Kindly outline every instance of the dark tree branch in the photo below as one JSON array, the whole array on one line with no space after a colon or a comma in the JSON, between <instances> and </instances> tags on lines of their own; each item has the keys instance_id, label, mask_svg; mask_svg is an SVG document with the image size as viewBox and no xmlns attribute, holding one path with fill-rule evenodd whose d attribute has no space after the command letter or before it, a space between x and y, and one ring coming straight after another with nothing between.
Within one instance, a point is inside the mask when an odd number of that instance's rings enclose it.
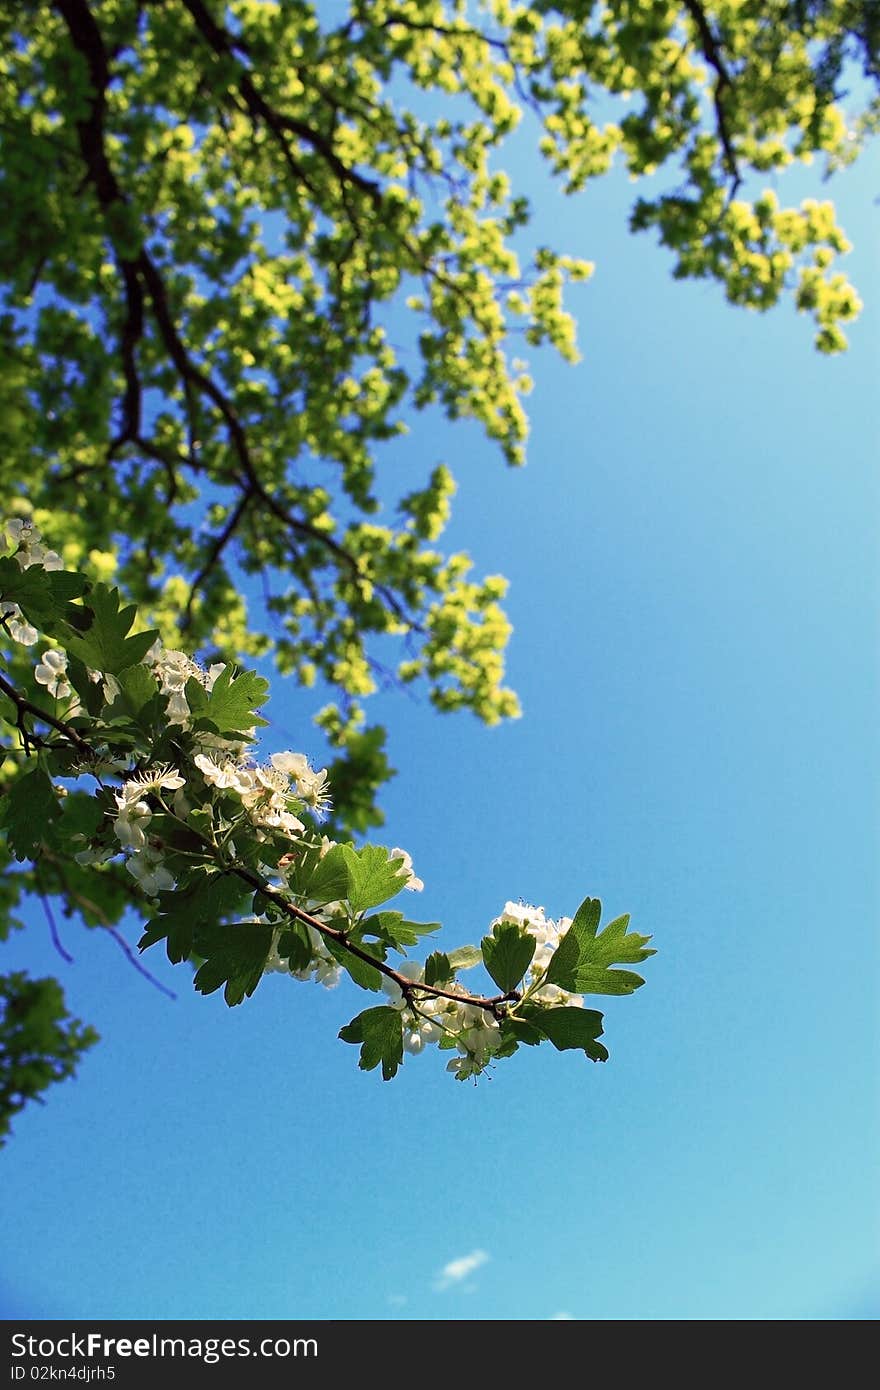
<instances>
[{"instance_id":1,"label":"dark tree branch","mask_svg":"<svg viewBox=\"0 0 880 1390\"><path fill-rule=\"evenodd\" d=\"M720 43L715 36L700 0L684 0L684 4L698 32L701 50L706 60L717 74L713 90L713 99L718 133L723 149L728 171L733 181L729 196L734 194L741 184L742 179L725 108L725 97L733 88L733 82L722 52Z\"/></svg>"},{"instance_id":2,"label":"dark tree branch","mask_svg":"<svg viewBox=\"0 0 880 1390\"><path fill-rule=\"evenodd\" d=\"M194 362L174 321L163 276L145 247L133 261L117 256L117 263L127 288L133 276L141 296L146 293L161 338L188 394L192 387L215 406L224 421L231 444L242 471L244 491L260 499L286 530L313 541L329 552L361 582L369 581L360 569L358 559L333 538L292 514L278 498L264 487L258 475L246 432L230 398L211 376ZM112 72L99 27L85 0L53 0L88 68L94 91L87 115L77 126L82 153L104 213L118 204L128 204L106 155L104 124L107 88ZM217 26L201 0L183 0L198 25L215 50L224 55L232 52L231 38ZM327 157L341 178L344 169L347 178L381 203L381 190L345 167L322 137L306 126L298 134L308 130L314 147ZM123 351L133 360L136 327L142 329L142 301L130 296ZM111 448L111 452L126 442L140 442L140 436L132 432L130 406L139 405L139 389L127 375L126 429ZM418 626L388 585L375 584L375 590L394 615L411 629ZM265 105L245 72L252 98ZM302 123L278 116L290 130Z\"/></svg>"},{"instance_id":3,"label":"dark tree branch","mask_svg":"<svg viewBox=\"0 0 880 1390\"><path fill-rule=\"evenodd\" d=\"M209 576L221 557L226 546L234 535L246 511L254 496L253 489L246 489L242 493L237 505L232 511L223 529L215 539L203 564L190 583L188 596L181 622L181 627L185 632L191 623L192 607L199 590Z\"/></svg>"},{"instance_id":4,"label":"dark tree branch","mask_svg":"<svg viewBox=\"0 0 880 1390\"><path fill-rule=\"evenodd\" d=\"M306 183L302 169L293 159L285 134L294 134L308 144L325 160L342 185L350 184L358 188L378 207L382 204L382 191L378 184L349 167L339 158L331 143L323 134L299 119L281 114L269 105L256 87L248 70L242 67L239 80L239 89L251 114L263 120L278 141L288 163L293 165L293 172ZM217 55L234 57L241 47L227 30L218 24L203 0L182 0L202 36Z\"/></svg>"},{"instance_id":5,"label":"dark tree branch","mask_svg":"<svg viewBox=\"0 0 880 1390\"><path fill-rule=\"evenodd\" d=\"M24 696L0 673L0 691L14 702L17 712L16 724L21 735L25 751L29 751L30 745L39 746L42 741L31 734L26 727L25 718L28 715L51 726L64 735L72 745L89 762L96 761L96 756L88 743L81 737L77 730L63 720L34 704Z\"/></svg>"}]
</instances>

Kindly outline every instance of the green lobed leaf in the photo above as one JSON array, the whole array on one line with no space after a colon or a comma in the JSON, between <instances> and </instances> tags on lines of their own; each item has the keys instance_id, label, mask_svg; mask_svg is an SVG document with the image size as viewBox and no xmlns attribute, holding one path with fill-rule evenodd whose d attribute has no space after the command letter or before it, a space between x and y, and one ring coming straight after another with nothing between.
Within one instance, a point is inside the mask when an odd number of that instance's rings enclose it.
<instances>
[{"instance_id":1,"label":"green lobed leaf","mask_svg":"<svg viewBox=\"0 0 880 1390\"><path fill-rule=\"evenodd\" d=\"M323 857L316 859L311 855L308 862L303 864L299 875L288 877L292 888L302 896L318 903L324 904L348 898L350 886L350 866L342 845L334 845Z\"/></svg>"},{"instance_id":2,"label":"green lobed leaf","mask_svg":"<svg viewBox=\"0 0 880 1390\"><path fill-rule=\"evenodd\" d=\"M23 570L13 557L0 557L0 599L18 604L27 620L45 634L55 636L65 633L69 626L79 627L90 624L91 617L88 609L70 602L86 593L88 582L82 574L65 571L47 571L37 564Z\"/></svg>"},{"instance_id":3,"label":"green lobed leaf","mask_svg":"<svg viewBox=\"0 0 880 1390\"><path fill-rule=\"evenodd\" d=\"M369 991L376 992L381 989L383 977L380 971L348 950L343 944L328 937L323 941L332 956L340 963L357 985ZM385 956L384 948L360 942L359 948L377 960L384 961Z\"/></svg>"},{"instance_id":4,"label":"green lobed leaf","mask_svg":"<svg viewBox=\"0 0 880 1390\"><path fill-rule=\"evenodd\" d=\"M37 768L12 782L11 788L0 800L0 822L5 828L9 846L17 861L34 857L45 839L52 823L62 814L59 801L49 778L42 769Z\"/></svg>"},{"instance_id":5,"label":"green lobed leaf","mask_svg":"<svg viewBox=\"0 0 880 1390\"><path fill-rule=\"evenodd\" d=\"M509 1015L502 1020L501 1027L502 1038L508 1039L531 1046L538 1045L544 1040L544 1035L523 1017L520 1012L515 1015Z\"/></svg>"},{"instance_id":6,"label":"green lobed leaf","mask_svg":"<svg viewBox=\"0 0 880 1390\"><path fill-rule=\"evenodd\" d=\"M188 681L186 687L187 700L195 717L194 728L198 730L208 728L221 734L237 733L252 727L265 726L268 722L255 712L268 698L268 681L253 671L245 670L236 674L233 667L227 664L223 671L218 675L211 690L207 691L195 680Z\"/></svg>"},{"instance_id":7,"label":"green lobed leaf","mask_svg":"<svg viewBox=\"0 0 880 1390\"><path fill-rule=\"evenodd\" d=\"M361 912L377 906L394 897L404 889L404 881L399 872L399 861L389 861L388 852L384 847L368 845L357 851L351 845L341 845L341 850L348 870L349 880L347 898L355 912Z\"/></svg>"},{"instance_id":8,"label":"green lobed leaf","mask_svg":"<svg viewBox=\"0 0 880 1390\"><path fill-rule=\"evenodd\" d=\"M164 709L165 701L151 672L144 664L137 664L130 667L118 677L120 692L106 712L106 718L125 715L144 733L151 734L159 723L164 721Z\"/></svg>"},{"instance_id":9,"label":"green lobed leaf","mask_svg":"<svg viewBox=\"0 0 880 1390\"><path fill-rule=\"evenodd\" d=\"M142 660L159 635L155 630L128 636L136 616L135 605L120 606L120 597L118 589L95 583L88 596L88 606L94 615L94 620L85 634L69 636L65 643L67 650L91 669L107 674L119 675Z\"/></svg>"},{"instance_id":10,"label":"green lobed leaf","mask_svg":"<svg viewBox=\"0 0 880 1390\"><path fill-rule=\"evenodd\" d=\"M81 703L92 717L99 715L104 708L105 702L102 683L93 681L90 677L84 663L74 656L69 656L67 670L67 679L79 697Z\"/></svg>"},{"instance_id":11,"label":"green lobed leaf","mask_svg":"<svg viewBox=\"0 0 880 1390\"><path fill-rule=\"evenodd\" d=\"M579 909L548 965L546 980L570 991L611 995L629 995L644 983L644 978L634 972L610 968L617 963L638 963L657 952L645 945L651 937L628 932L629 914L618 917L600 932L601 904L598 900L586 899Z\"/></svg>"},{"instance_id":12,"label":"green lobed leaf","mask_svg":"<svg viewBox=\"0 0 880 1390\"><path fill-rule=\"evenodd\" d=\"M361 1013L340 1031L338 1037L346 1043L361 1044L359 1067L363 1070L372 1070L381 1063L383 1080L393 1079L402 1061L403 1055L402 1020L398 1010L386 1006L372 1008Z\"/></svg>"},{"instance_id":13,"label":"green lobed leaf","mask_svg":"<svg viewBox=\"0 0 880 1390\"><path fill-rule=\"evenodd\" d=\"M168 958L173 964L189 958L196 946L207 957L207 937L223 918L240 910L249 893L235 876L221 873L209 874L200 873L191 883L174 890L159 893L160 914L149 921L137 947L142 951L165 938Z\"/></svg>"},{"instance_id":14,"label":"green lobed leaf","mask_svg":"<svg viewBox=\"0 0 880 1390\"><path fill-rule=\"evenodd\" d=\"M603 1015L597 1011L568 1006L546 1008L533 1003L522 1007L521 1014L528 1024L560 1050L581 1050L594 1061L606 1061L609 1055L607 1049L596 1040L603 1034Z\"/></svg>"},{"instance_id":15,"label":"green lobed leaf","mask_svg":"<svg viewBox=\"0 0 880 1390\"><path fill-rule=\"evenodd\" d=\"M217 926L199 933L197 942L198 952L206 957L194 976L194 986L201 994L210 994L225 985L224 998L229 1006L235 1006L254 993L262 977L271 947L274 930L271 925L253 922L242 922Z\"/></svg>"},{"instance_id":16,"label":"green lobed leaf","mask_svg":"<svg viewBox=\"0 0 880 1390\"><path fill-rule=\"evenodd\" d=\"M312 944L305 924L288 919L285 927L282 931L278 942L277 951L280 958L287 961L291 971L306 970L311 963L313 952Z\"/></svg>"},{"instance_id":17,"label":"green lobed leaf","mask_svg":"<svg viewBox=\"0 0 880 1390\"><path fill-rule=\"evenodd\" d=\"M424 968L424 980L427 985L442 985L453 980L453 969L449 958L444 952L436 951L428 955Z\"/></svg>"},{"instance_id":18,"label":"green lobed leaf","mask_svg":"<svg viewBox=\"0 0 880 1390\"><path fill-rule=\"evenodd\" d=\"M417 945L421 937L433 934L440 929L440 923L418 923L407 920L401 912L395 910L387 909L364 919L361 924L361 930L363 934L375 936L394 948L400 948ZM483 959L477 951L477 961L472 963L478 963Z\"/></svg>"},{"instance_id":19,"label":"green lobed leaf","mask_svg":"<svg viewBox=\"0 0 880 1390\"><path fill-rule=\"evenodd\" d=\"M499 923L493 929L492 934L484 937L481 943L483 960L490 976L505 994L517 988L533 958L537 944L535 938L514 923Z\"/></svg>"},{"instance_id":20,"label":"green lobed leaf","mask_svg":"<svg viewBox=\"0 0 880 1390\"><path fill-rule=\"evenodd\" d=\"M91 840L107 821L106 809L101 797L81 792L74 792L67 796L61 804L61 816L56 829L63 841ZM83 848L83 843L69 845L70 852L74 853Z\"/></svg>"}]
</instances>

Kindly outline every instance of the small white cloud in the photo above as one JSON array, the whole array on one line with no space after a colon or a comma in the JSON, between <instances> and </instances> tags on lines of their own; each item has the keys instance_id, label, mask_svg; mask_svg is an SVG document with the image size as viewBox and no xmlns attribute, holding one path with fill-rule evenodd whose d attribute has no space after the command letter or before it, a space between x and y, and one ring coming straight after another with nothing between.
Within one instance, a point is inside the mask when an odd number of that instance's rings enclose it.
<instances>
[{"instance_id":1,"label":"small white cloud","mask_svg":"<svg viewBox=\"0 0 880 1390\"><path fill-rule=\"evenodd\" d=\"M574 1320L572 1315L569 1312L561 1311L552 1315L548 1320Z\"/></svg>"},{"instance_id":2,"label":"small white cloud","mask_svg":"<svg viewBox=\"0 0 880 1390\"><path fill-rule=\"evenodd\" d=\"M484 1251L478 1249L468 1254L449 1261L442 1269L434 1285L435 1291L442 1291L456 1284L460 1283L479 1268L489 1261L489 1255Z\"/></svg>"},{"instance_id":3,"label":"small white cloud","mask_svg":"<svg viewBox=\"0 0 880 1390\"><path fill-rule=\"evenodd\" d=\"M407 1296L400 1294L390 1294L387 1300L388 1304L393 1307L402 1307L406 1305L408 1301Z\"/></svg>"}]
</instances>

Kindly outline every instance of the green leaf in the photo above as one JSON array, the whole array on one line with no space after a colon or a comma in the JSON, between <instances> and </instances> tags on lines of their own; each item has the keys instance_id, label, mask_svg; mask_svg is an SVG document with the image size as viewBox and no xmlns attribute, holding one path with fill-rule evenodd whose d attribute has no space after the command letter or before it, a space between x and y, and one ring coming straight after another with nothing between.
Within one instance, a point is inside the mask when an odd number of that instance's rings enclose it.
<instances>
[{"instance_id":1,"label":"green leaf","mask_svg":"<svg viewBox=\"0 0 880 1390\"><path fill-rule=\"evenodd\" d=\"M514 923L498 923L491 934L484 937L481 943L483 960L490 976L505 994L517 988L533 958L537 944L535 938Z\"/></svg>"},{"instance_id":2,"label":"green leaf","mask_svg":"<svg viewBox=\"0 0 880 1390\"><path fill-rule=\"evenodd\" d=\"M84 664L78 658L70 656L68 661L67 678L79 697L81 702L92 717L97 716L104 708L105 702L102 683L91 680Z\"/></svg>"},{"instance_id":3,"label":"green leaf","mask_svg":"<svg viewBox=\"0 0 880 1390\"><path fill-rule=\"evenodd\" d=\"M350 866L344 851L346 847L342 845L335 845L313 865L310 872L304 872L297 881L295 890L305 897L322 904L348 899L350 884Z\"/></svg>"},{"instance_id":4,"label":"green leaf","mask_svg":"<svg viewBox=\"0 0 880 1390\"><path fill-rule=\"evenodd\" d=\"M277 951L280 958L287 961L291 971L305 970L310 966L313 954L312 944L305 924L288 919L287 923L279 938Z\"/></svg>"},{"instance_id":5,"label":"green leaf","mask_svg":"<svg viewBox=\"0 0 880 1390\"><path fill-rule=\"evenodd\" d=\"M440 929L440 923L417 923L405 919L403 914L398 911L387 909L364 919L361 924L361 933L378 937L392 947L400 948L417 945L421 937L432 934ZM483 959L478 951L476 964Z\"/></svg>"},{"instance_id":6,"label":"green leaf","mask_svg":"<svg viewBox=\"0 0 880 1390\"><path fill-rule=\"evenodd\" d=\"M326 936L323 942L331 954L343 966L354 982L364 989L375 992L381 989L383 977L380 971L355 955L342 944ZM385 961L384 949L359 942L359 948L375 959Z\"/></svg>"},{"instance_id":7,"label":"green leaf","mask_svg":"<svg viewBox=\"0 0 880 1390\"><path fill-rule=\"evenodd\" d=\"M522 1043L530 1046L539 1045L544 1039L544 1035L519 1013L515 1015L509 1015L502 1020L501 1027L502 1037L511 1039L518 1043Z\"/></svg>"},{"instance_id":8,"label":"green leaf","mask_svg":"<svg viewBox=\"0 0 880 1390\"><path fill-rule=\"evenodd\" d=\"M348 900L355 912L361 912L381 904L400 893L404 887L404 879L400 876L398 861L389 861L387 849L369 845L357 851L351 845L341 845L341 849L349 873Z\"/></svg>"},{"instance_id":9,"label":"green leaf","mask_svg":"<svg viewBox=\"0 0 880 1390\"><path fill-rule=\"evenodd\" d=\"M60 835L66 841L77 840L86 841L92 839L107 821L106 811L100 797L80 792L74 792L64 799L61 805L61 816L57 828ZM73 854L83 848L83 843L75 843L69 847Z\"/></svg>"},{"instance_id":10,"label":"green leaf","mask_svg":"<svg viewBox=\"0 0 880 1390\"><path fill-rule=\"evenodd\" d=\"M111 718L123 714L128 716L138 728L147 733L151 733L159 721L164 719L164 701L152 672L143 663L132 666L118 677L120 693L107 711L106 717Z\"/></svg>"},{"instance_id":11,"label":"green leaf","mask_svg":"<svg viewBox=\"0 0 880 1390\"><path fill-rule=\"evenodd\" d=\"M467 945L456 949L449 953L448 957L451 969L455 971L472 968L483 963L483 956L481 951L477 946Z\"/></svg>"},{"instance_id":12,"label":"green leaf","mask_svg":"<svg viewBox=\"0 0 880 1390\"><path fill-rule=\"evenodd\" d=\"M630 915L626 914L611 922L601 932L597 931L601 917L601 903L597 900L587 899L581 906L548 965L547 981L570 991L610 995L629 995L644 983L644 978L632 971L610 969L615 962L638 963L657 952L645 946L651 937L627 932Z\"/></svg>"},{"instance_id":13,"label":"green leaf","mask_svg":"<svg viewBox=\"0 0 880 1390\"><path fill-rule=\"evenodd\" d=\"M51 823L59 817L61 809L51 781L42 769L37 769L16 779L0 803L0 822L5 827L9 846L17 860L34 857L47 836Z\"/></svg>"},{"instance_id":14,"label":"green leaf","mask_svg":"<svg viewBox=\"0 0 880 1390\"><path fill-rule=\"evenodd\" d=\"M344 1042L361 1045L359 1067L363 1070L372 1070L381 1063L383 1080L391 1080L396 1073L403 1058L402 1021L398 1010L388 1007L377 1007L362 1012L339 1032L339 1036Z\"/></svg>"},{"instance_id":15,"label":"green leaf","mask_svg":"<svg viewBox=\"0 0 880 1390\"><path fill-rule=\"evenodd\" d=\"M195 680L188 681L186 688L187 699L195 718L194 728L199 730L208 728L221 734L236 733L252 727L265 726L268 722L254 712L268 699L268 681L253 671L242 671L236 675L232 666L228 664L216 679L209 693Z\"/></svg>"},{"instance_id":16,"label":"green leaf","mask_svg":"<svg viewBox=\"0 0 880 1390\"><path fill-rule=\"evenodd\" d=\"M195 974L194 983L196 990L203 994L210 994L225 984L224 999L229 1006L237 1005L246 997L252 995L260 982L271 947L274 930L271 925L251 922L217 926L199 936L198 951L206 957L204 963Z\"/></svg>"},{"instance_id":17,"label":"green leaf","mask_svg":"<svg viewBox=\"0 0 880 1390\"><path fill-rule=\"evenodd\" d=\"M452 980L453 976L453 971L449 957L444 953L437 951L430 954L425 961L424 974L424 980L427 985L442 985Z\"/></svg>"},{"instance_id":18,"label":"green leaf","mask_svg":"<svg viewBox=\"0 0 880 1390\"><path fill-rule=\"evenodd\" d=\"M550 1041L559 1050L581 1050L594 1061L606 1061L609 1055L607 1049L596 1040L603 1034L603 1016L598 1011L568 1006L546 1008L535 1004L529 1004L521 1010L522 1015L531 1026Z\"/></svg>"},{"instance_id":19,"label":"green leaf","mask_svg":"<svg viewBox=\"0 0 880 1390\"><path fill-rule=\"evenodd\" d=\"M136 615L136 609L132 604L121 608L119 591L102 584L95 584L88 596L88 606L94 615L94 620L86 633L69 637L65 643L67 650L91 669L117 676L141 661L159 634L156 629L128 636Z\"/></svg>"},{"instance_id":20,"label":"green leaf","mask_svg":"<svg viewBox=\"0 0 880 1390\"><path fill-rule=\"evenodd\" d=\"M90 621L88 609L73 604L71 600L81 596L88 588L88 581L80 574L64 571L47 571L37 564L23 570L13 557L0 557L0 599L18 604L27 620L45 634L55 636L66 631L68 625L79 626Z\"/></svg>"},{"instance_id":21,"label":"green leaf","mask_svg":"<svg viewBox=\"0 0 880 1390\"><path fill-rule=\"evenodd\" d=\"M197 945L201 954L207 957L210 934L224 917L240 911L249 894L240 880L232 875L219 873L209 874L200 873L191 883L175 890L159 893L160 915L150 920L137 947L142 951L165 938L168 959L174 964L187 959Z\"/></svg>"}]
</instances>

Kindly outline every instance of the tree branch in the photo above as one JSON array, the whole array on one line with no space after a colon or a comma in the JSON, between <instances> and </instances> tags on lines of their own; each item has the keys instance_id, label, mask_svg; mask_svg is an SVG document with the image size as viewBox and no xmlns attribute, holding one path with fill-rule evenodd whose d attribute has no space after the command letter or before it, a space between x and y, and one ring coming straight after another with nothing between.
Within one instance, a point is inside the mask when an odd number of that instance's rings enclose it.
<instances>
[{"instance_id":1,"label":"tree branch","mask_svg":"<svg viewBox=\"0 0 880 1390\"><path fill-rule=\"evenodd\" d=\"M44 892L40 891L38 893L46 918L53 945L58 953L66 963L73 964L73 958L66 950L61 942L56 923L48 900Z\"/></svg>"},{"instance_id":2,"label":"tree branch","mask_svg":"<svg viewBox=\"0 0 880 1390\"><path fill-rule=\"evenodd\" d=\"M224 549L232 538L240 523L248 506L254 497L253 489L249 488L244 490L236 506L230 515L223 529L215 539L203 564L190 583L186 604L180 622L181 629L185 632L191 623L192 608L196 595L220 558Z\"/></svg>"},{"instance_id":3,"label":"tree branch","mask_svg":"<svg viewBox=\"0 0 880 1390\"><path fill-rule=\"evenodd\" d=\"M717 74L713 90L713 97L718 133L724 151L725 159L733 183L730 191L732 196L740 186L742 179L727 118L724 102L726 93L733 90L733 82L719 43L715 36L700 0L684 0L684 4L694 23L699 35L701 49L706 60Z\"/></svg>"},{"instance_id":4,"label":"tree branch","mask_svg":"<svg viewBox=\"0 0 880 1390\"><path fill-rule=\"evenodd\" d=\"M245 491L257 496L286 528L321 545L362 580L368 579L360 571L357 559L329 535L293 515L259 480L245 429L232 402L211 376L195 364L175 325L162 275L145 247L132 262L117 255L117 264L126 285L137 284L137 293L130 293L122 347L124 364L127 356L126 427L111 447L111 453L127 441L145 447L139 434L132 429L132 411L139 409L140 389L132 368L134 344L142 331L143 292L145 288L161 338L187 390L192 386L211 401L222 417L244 476ZM85 0L53 0L68 28L72 41L88 65L93 91L88 114L77 126L82 154L104 212L118 204L128 205L106 154L104 131L107 86L111 77L109 60L99 28ZM388 586L373 585L390 610L410 628L417 625ZM199 0L185 0L209 27L214 22ZM231 51L231 44L223 40L222 52Z\"/></svg>"},{"instance_id":5,"label":"tree branch","mask_svg":"<svg viewBox=\"0 0 880 1390\"><path fill-rule=\"evenodd\" d=\"M72 726L53 714L40 708L25 697L0 673L0 690L15 704L18 715L16 724L22 737L25 751L29 751L30 745L39 743L28 731L24 722L25 716L29 715L49 725L65 735L71 744L89 761L96 760L96 756L89 745Z\"/></svg>"},{"instance_id":6,"label":"tree branch","mask_svg":"<svg viewBox=\"0 0 880 1390\"><path fill-rule=\"evenodd\" d=\"M224 872L232 874L253 888L269 897L287 917L310 927L396 984L408 1003L416 994L449 999L485 1010L497 1018L503 1018L506 1004L517 1002L522 996L515 990L490 997L460 993L410 979L351 940L347 932L330 926L282 896L280 890L261 875L234 861L230 863L222 860L215 844L185 820L179 822L204 845L208 855ZM24 706L40 718L75 736L80 746L87 750L90 761L98 757L76 732L26 700L0 674L0 687L19 706ZM76 898L99 917L105 916L97 905L81 895L71 892L70 896ZM63 882L63 870L56 857L52 856ZM121 938L122 947L127 953L131 950ZM115 931L105 920L105 926L113 935ZM166 809L175 821L181 819ZM166 988L154 980L160 990Z\"/></svg>"}]
</instances>

